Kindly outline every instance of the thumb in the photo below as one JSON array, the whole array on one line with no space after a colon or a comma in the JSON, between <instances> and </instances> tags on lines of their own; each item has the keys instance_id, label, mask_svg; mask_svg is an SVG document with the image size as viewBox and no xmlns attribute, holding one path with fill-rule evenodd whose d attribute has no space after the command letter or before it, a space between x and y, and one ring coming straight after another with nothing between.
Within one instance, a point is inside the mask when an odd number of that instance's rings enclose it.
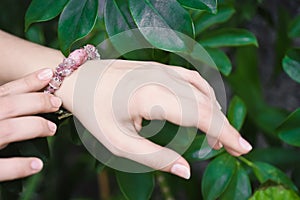
<instances>
[{"instance_id":1,"label":"thumb","mask_svg":"<svg viewBox=\"0 0 300 200\"><path fill-rule=\"evenodd\" d=\"M36 158L19 158L15 157L17 158L0 159L0 181L5 181L12 180L29 176L38 173L43 167L43 163L40 159Z\"/></svg>"}]
</instances>

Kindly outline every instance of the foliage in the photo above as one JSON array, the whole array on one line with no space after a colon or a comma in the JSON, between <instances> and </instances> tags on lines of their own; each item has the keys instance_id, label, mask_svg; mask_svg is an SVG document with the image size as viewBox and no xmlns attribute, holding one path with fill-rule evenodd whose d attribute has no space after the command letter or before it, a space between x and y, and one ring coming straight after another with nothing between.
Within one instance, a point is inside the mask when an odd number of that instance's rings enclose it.
<instances>
[{"instance_id":1,"label":"foliage","mask_svg":"<svg viewBox=\"0 0 300 200\"><path fill-rule=\"evenodd\" d=\"M46 163L45 169L38 175L23 180L0 183L0 199L77 199L81 198L126 199L160 199L164 198L197 199L299 199L300 176L299 171L300 162L299 155L300 137L299 109L291 113L287 110L272 107L265 101L262 88L262 82L259 77L259 48L263 48L255 34L245 28L249 22L259 15L267 25L276 29L276 23L282 25L276 33L278 38L274 54L280 67L274 66L273 73L278 76L283 71L296 82L300 83L300 58L297 42L300 36L300 15L290 17L286 14L289 10L283 7L277 22L272 22L269 11L263 6L268 2L252 0L239 1L231 0L193 0L189 1L179 0L109 0L105 2L96 0L51 0L47 1L33 0L29 4L16 2L14 8L24 14L13 13L16 17L16 23L7 23L8 18L0 21L1 28L41 44L60 49L66 55L73 49L85 43L97 44L122 32L132 29L140 30L131 37L132 45L140 45L146 43L153 48L137 50L122 57L124 59L154 60L159 62L191 68L190 64L177 56L175 52L190 54L189 47L178 33L183 33L194 39L204 47L212 58L233 93L228 112L229 121L256 147L249 155L236 158L226 153L224 149L211 151L204 157L200 157L201 145L205 139L203 134L198 134L183 156L192 164L193 172L191 181L184 181L177 177L164 173L153 172L145 174L130 174L115 171L104 166L89 155L81 145L72 118L61 121L57 120L55 115L45 115L60 124L57 137L27 141L13 144L0 152L3 157L18 155L28 156L33 155L41 157ZM157 142L161 142L162 138L169 137L176 126L168 124L158 135L165 137L157 137ZM119 50L123 48L118 42L112 39L107 47ZM169 29L164 32L160 29L146 31L142 28L156 25ZM25 16L25 34L20 33L20 22ZM12 17L10 11L1 6L3 16ZM86 190L97 191L99 184L101 192L99 197L97 193L89 194ZM8 7L12 2L8 0L0 3ZM261 147L260 137L264 140L265 148ZM199 163L206 167L204 171L199 168ZM108 186L112 188L112 194L107 190ZM271 180L273 184L266 184ZM16 28L13 24L19 24ZM99 177L100 183L96 183ZM120 189L116 188L116 183Z\"/></svg>"}]
</instances>

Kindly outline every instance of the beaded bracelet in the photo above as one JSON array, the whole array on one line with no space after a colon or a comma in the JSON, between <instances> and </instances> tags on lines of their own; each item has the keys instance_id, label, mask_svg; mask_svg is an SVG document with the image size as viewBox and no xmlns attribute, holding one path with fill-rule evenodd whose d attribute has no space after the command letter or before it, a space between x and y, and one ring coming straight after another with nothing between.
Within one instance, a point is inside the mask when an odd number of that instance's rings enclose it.
<instances>
[{"instance_id":1,"label":"beaded bracelet","mask_svg":"<svg viewBox=\"0 0 300 200\"><path fill-rule=\"evenodd\" d=\"M59 89L65 77L69 76L77 69L88 60L93 60L100 59L100 56L96 48L92 45L88 44L82 48L74 51L66 58L63 61L63 62L56 67L54 74L49 84L45 89L44 92L53 94L55 91Z\"/></svg>"}]
</instances>

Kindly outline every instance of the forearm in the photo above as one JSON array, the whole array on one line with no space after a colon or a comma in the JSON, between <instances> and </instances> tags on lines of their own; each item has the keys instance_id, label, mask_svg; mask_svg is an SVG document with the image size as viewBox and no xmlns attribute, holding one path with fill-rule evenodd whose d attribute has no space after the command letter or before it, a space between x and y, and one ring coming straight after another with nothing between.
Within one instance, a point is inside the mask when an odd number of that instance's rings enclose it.
<instances>
[{"instance_id":1,"label":"forearm","mask_svg":"<svg viewBox=\"0 0 300 200\"><path fill-rule=\"evenodd\" d=\"M39 69L44 68L50 68L54 69L60 63L61 63L64 57L60 51L46 47L27 41L4 32L0 30L0 50L1 54L0 71L0 85L19 78L31 73ZM67 77L62 85L60 90L54 93L62 99L64 107L72 112L72 99L73 84L77 73L74 73L74 77Z\"/></svg>"},{"instance_id":2,"label":"forearm","mask_svg":"<svg viewBox=\"0 0 300 200\"><path fill-rule=\"evenodd\" d=\"M0 50L1 54L0 71L0 85L5 83L16 79L42 68L54 68L61 62L64 57L60 51L29 42L4 32L0 30Z\"/></svg>"}]
</instances>

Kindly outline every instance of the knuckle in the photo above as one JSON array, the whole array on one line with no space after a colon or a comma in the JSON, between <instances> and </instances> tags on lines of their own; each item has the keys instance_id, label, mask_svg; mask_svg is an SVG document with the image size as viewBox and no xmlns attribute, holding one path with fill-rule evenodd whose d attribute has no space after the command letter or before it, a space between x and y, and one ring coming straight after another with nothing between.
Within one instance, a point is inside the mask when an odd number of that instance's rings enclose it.
<instances>
[{"instance_id":1,"label":"knuckle","mask_svg":"<svg viewBox=\"0 0 300 200\"><path fill-rule=\"evenodd\" d=\"M1 135L0 136L1 140L0 141L0 147L4 147L9 144L10 138L15 129L15 125L16 124L12 123L12 120L4 120L6 121L2 121L0 124Z\"/></svg>"},{"instance_id":2,"label":"knuckle","mask_svg":"<svg viewBox=\"0 0 300 200\"><path fill-rule=\"evenodd\" d=\"M0 111L0 119L4 119L10 116L13 116L16 112L17 111L13 108L15 108L15 104L11 99L7 97L4 97L0 99L1 110Z\"/></svg>"},{"instance_id":3,"label":"knuckle","mask_svg":"<svg viewBox=\"0 0 300 200\"><path fill-rule=\"evenodd\" d=\"M28 77L24 77L22 80L23 83L25 87L29 89L33 89L35 84L34 85L34 81L31 76L26 76Z\"/></svg>"},{"instance_id":4,"label":"knuckle","mask_svg":"<svg viewBox=\"0 0 300 200\"><path fill-rule=\"evenodd\" d=\"M46 119L39 117L37 117L36 121L39 134L41 135L39 136L52 136L56 133L54 132L49 129L48 122Z\"/></svg>"},{"instance_id":5,"label":"knuckle","mask_svg":"<svg viewBox=\"0 0 300 200\"><path fill-rule=\"evenodd\" d=\"M5 96L9 94L10 88L8 84L3 84L5 85L1 85L0 88L0 97L3 96Z\"/></svg>"},{"instance_id":6,"label":"knuckle","mask_svg":"<svg viewBox=\"0 0 300 200\"><path fill-rule=\"evenodd\" d=\"M195 78L200 78L200 74L198 72L194 70L189 70L190 75Z\"/></svg>"},{"instance_id":7,"label":"knuckle","mask_svg":"<svg viewBox=\"0 0 300 200\"><path fill-rule=\"evenodd\" d=\"M37 94L38 96L39 106L40 110L49 110L53 107L52 106L50 103L50 94L42 93Z\"/></svg>"}]
</instances>

